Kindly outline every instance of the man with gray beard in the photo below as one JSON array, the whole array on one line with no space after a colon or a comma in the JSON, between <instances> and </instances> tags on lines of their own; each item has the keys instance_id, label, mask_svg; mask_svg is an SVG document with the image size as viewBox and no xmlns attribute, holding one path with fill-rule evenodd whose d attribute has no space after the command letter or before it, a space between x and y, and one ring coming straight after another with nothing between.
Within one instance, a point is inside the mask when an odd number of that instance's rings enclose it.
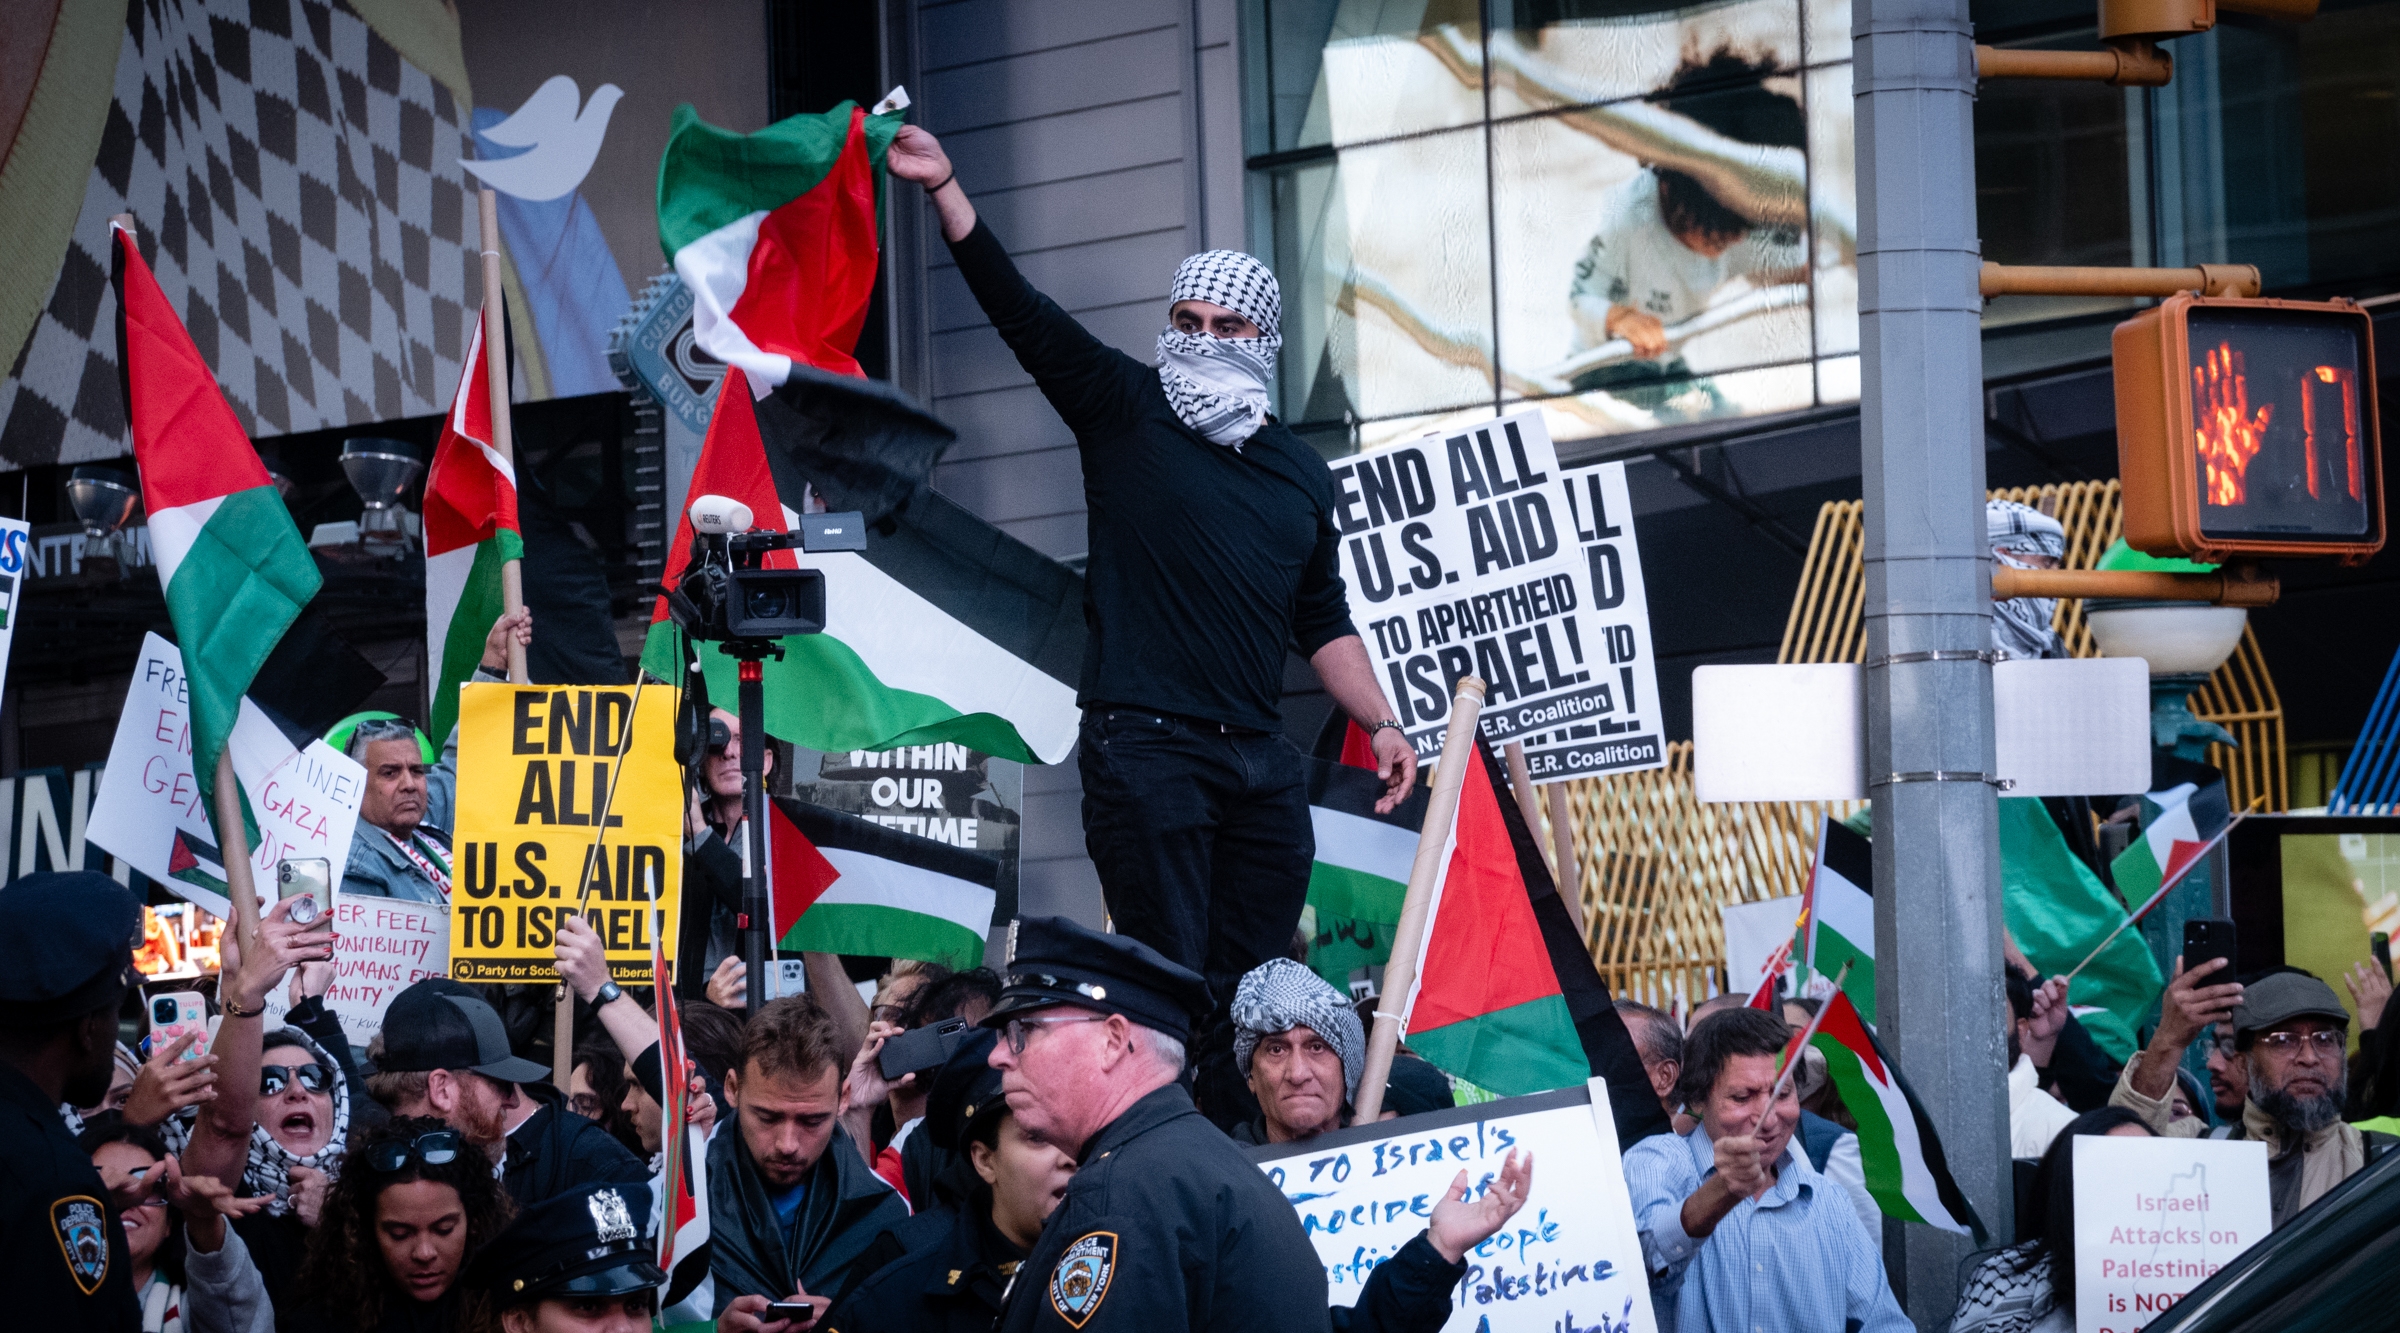
<instances>
[{"instance_id":1,"label":"man with gray beard","mask_svg":"<svg viewBox=\"0 0 2400 1333\"><path fill-rule=\"evenodd\" d=\"M2198 1116L2172 1117L2173 1077L2187 1046L2211 1023L2228 1023L2249 1084L2240 1119L2227 1137L2257 1139L2268 1145L2273 1225L2278 1227L2400 1141L2342 1123L2340 1114L2346 1095L2345 1049L2349 1016L2330 986L2297 968L2274 971L2246 985L2210 980L2228 961L2213 958L2173 979L2162 1002L2160 1023L2148 1046L2126 1067L2110 1102L2135 1110L2159 1135L2197 1138L2209 1128Z\"/></svg>"}]
</instances>

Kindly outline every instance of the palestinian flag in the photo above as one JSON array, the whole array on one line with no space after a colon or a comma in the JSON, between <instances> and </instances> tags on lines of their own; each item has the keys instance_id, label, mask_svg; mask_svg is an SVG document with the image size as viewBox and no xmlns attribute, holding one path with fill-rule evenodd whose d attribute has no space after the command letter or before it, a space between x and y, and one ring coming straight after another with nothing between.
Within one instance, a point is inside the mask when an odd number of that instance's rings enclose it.
<instances>
[{"instance_id":1,"label":"palestinian flag","mask_svg":"<svg viewBox=\"0 0 2400 1333\"><path fill-rule=\"evenodd\" d=\"M1488 744L1479 739L1465 773L1455 822L1448 834L1416 980L1406 1012L1405 1038L1410 1049L1457 1078L1504 1096L1528 1094L1605 1078L1621 1147L1669 1127L1634 1044L1570 919L1515 801L1499 797L1506 780Z\"/></svg>"},{"instance_id":2,"label":"palestinian flag","mask_svg":"<svg viewBox=\"0 0 2400 1333\"><path fill-rule=\"evenodd\" d=\"M2002 798L1998 804L2005 925L2025 958L2048 977L2068 974L2127 920L2126 908L2067 843L2061 829L2038 798ZM2138 1044L2137 1031L2165 984L2150 949L2138 930L2121 930L2070 983L2069 1000L2083 1026L2112 1059L2126 1061Z\"/></svg>"},{"instance_id":3,"label":"palestinian flag","mask_svg":"<svg viewBox=\"0 0 2400 1333\"><path fill-rule=\"evenodd\" d=\"M826 577L826 631L782 640L783 658L764 662L766 727L771 735L820 751L880 750L945 741L1021 762L1056 763L1072 751L1081 717L1074 695L1084 644L1081 578L914 480L931 466L929 430L884 391L827 384L823 375L804 371L774 397L754 403L739 368L728 371L690 487L690 495L724 494L749 506L756 531L789 531L810 490L836 509L861 509L870 524L865 552L771 552L764 561L771 568L815 567ZM713 699L736 698L736 663L706 644L687 644L659 598L642 663L660 679L681 682L696 649ZM692 534L688 513L680 518L662 582L677 584L689 562ZM825 425L828 416L870 423L855 439ZM909 456L897 471L873 465L872 454ZM902 497L878 522L874 501L894 493ZM908 442L878 450L879 432L907 436ZM773 449L761 429L774 422Z\"/></svg>"},{"instance_id":4,"label":"palestinian flag","mask_svg":"<svg viewBox=\"0 0 2400 1333\"><path fill-rule=\"evenodd\" d=\"M658 1268L669 1275L669 1296L662 1304L672 1304L693 1289L707 1273L707 1245L710 1232L704 1135L690 1124L689 1078L678 1010L659 932L652 932L653 981L656 1000L662 1101L661 1106L662 1171L660 1177Z\"/></svg>"},{"instance_id":5,"label":"palestinian flag","mask_svg":"<svg viewBox=\"0 0 2400 1333\"><path fill-rule=\"evenodd\" d=\"M800 830L783 806L770 798L766 843L768 871L768 939L781 941L841 874Z\"/></svg>"},{"instance_id":6,"label":"palestinian flag","mask_svg":"<svg viewBox=\"0 0 2400 1333\"><path fill-rule=\"evenodd\" d=\"M227 885L221 849L196 835L177 828L172 841L168 869L170 878L211 892L223 902Z\"/></svg>"},{"instance_id":7,"label":"palestinian flag","mask_svg":"<svg viewBox=\"0 0 2400 1333\"><path fill-rule=\"evenodd\" d=\"M2111 874L2126 904L2143 905L2163 889L2172 886L2197 862L2230 822L2230 808L2224 784L2220 780L2204 787L2188 782L2143 796L2142 834L2110 863Z\"/></svg>"},{"instance_id":8,"label":"palestinian flag","mask_svg":"<svg viewBox=\"0 0 2400 1333\"><path fill-rule=\"evenodd\" d=\"M459 386L437 443L426 480L423 507L428 655L432 688L429 736L446 738L457 719L459 686L470 679L481 659L486 638L503 610L501 565L525 555L517 511L517 488L512 463L494 448L482 319L475 323Z\"/></svg>"},{"instance_id":9,"label":"palestinian flag","mask_svg":"<svg viewBox=\"0 0 2400 1333\"><path fill-rule=\"evenodd\" d=\"M1885 1215L1974 1236L1980 1245L1985 1237L1984 1226L1949 1171L1936 1130L1903 1077L1859 1015L1847 991L1828 998L1810 1044L1825 1055L1829 1073L1856 1123L1867 1188ZM1799 1036L1796 1032L1784 1060L1796 1054Z\"/></svg>"},{"instance_id":10,"label":"palestinian flag","mask_svg":"<svg viewBox=\"0 0 2400 1333\"><path fill-rule=\"evenodd\" d=\"M183 325L143 259L131 230L113 222L120 370L157 572L185 664L189 689L193 773L205 792L235 728L243 696L322 583L320 574L280 495Z\"/></svg>"},{"instance_id":11,"label":"palestinian flag","mask_svg":"<svg viewBox=\"0 0 2400 1333\"><path fill-rule=\"evenodd\" d=\"M754 389L782 384L796 362L851 376L863 374L853 355L875 281L878 259L878 183L884 152L904 121L899 111L873 117L846 101L826 113L792 116L754 134L740 135L706 124L688 103L675 109L659 170L658 203L661 246L693 299L694 340L702 350L745 372Z\"/></svg>"},{"instance_id":12,"label":"palestinian flag","mask_svg":"<svg viewBox=\"0 0 2400 1333\"><path fill-rule=\"evenodd\" d=\"M1860 1007L1872 1013L1875 1005L1874 912L1871 840L1845 824L1827 817L1821 823L1816 856L1803 908L1807 938L1807 966L1812 973L1829 977L1838 975L1845 962L1855 963L1844 989Z\"/></svg>"},{"instance_id":13,"label":"palestinian flag","mask_svg":"<svg viewBox=\"0 0 2400 1333\"><path fill-rule=\"evenodd\" d=\"M1345 994L1353 971L1387 963L1413 864L1428 795L1428 783L1422 780L1409 798L1389 814L1377 814L1373 807L1385 792L1362 732L1337 711L1320 740L1318 750L1337 749L1338 763L1317 756L1308 760L1308 793L1315 848L1307 897L1315 922L1308 963L1329 982Z\"/></svg>"},{"instance_id":14,"label":"palestinian flag","mask_svg":"<svg viewBox=\"0 0 2400 1333\"><path fill-rule=\"evenodd\" d=\"M778 941L781 949L928 960L962 969L981 965L995 912L999 863L991 857L791 798L774 797L768 857L780 881L791 865L809 882L822 885ZM834 872L830 880L793 850L804 845ZM773 895L779 910L796 897L779 881Z\"/></svg>"}]
</instances>

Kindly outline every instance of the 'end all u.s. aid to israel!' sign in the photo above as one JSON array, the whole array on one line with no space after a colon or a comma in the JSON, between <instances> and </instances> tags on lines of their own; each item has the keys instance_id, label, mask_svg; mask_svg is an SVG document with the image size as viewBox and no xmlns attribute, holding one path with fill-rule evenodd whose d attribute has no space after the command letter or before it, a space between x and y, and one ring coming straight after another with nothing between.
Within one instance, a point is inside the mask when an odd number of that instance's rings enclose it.
<instances>
[{"instance_id":1,"label":"'end all u.s. aid to israel!' sign","mask_svg":"<svg viewBox=\"0 0 2400 1333\"><path fill-rule=\"evenodd\" d=\"M605 945L612 977L623 982L648 982L655 939L672 961L676 950L684 802L673 752L674 691L667 686L560 687L473 683L462 686L451 924L451 976L466 982L555 982L555 935L561 917L580 911Z\"/></svg>"},{"instance_id":2,"label":"'end all u.s. aid to israel!' sign","mask_svg":"<svg viewBox=\"0 0 2400 1333\"><path fill-rule=\"evenodd\" d=\"M1495 743L1523 742L1535 781L1663 767L1665 750L1643 579L1622 462L1562 471L1539 410L1520 412L1341 461L1330 468L1337 489L1334 516L1352 611L1395 717L1423 760L1439 757L1456 681L1471 673L1487 683L1482 732Z\"/></svg>"}]
</instances>

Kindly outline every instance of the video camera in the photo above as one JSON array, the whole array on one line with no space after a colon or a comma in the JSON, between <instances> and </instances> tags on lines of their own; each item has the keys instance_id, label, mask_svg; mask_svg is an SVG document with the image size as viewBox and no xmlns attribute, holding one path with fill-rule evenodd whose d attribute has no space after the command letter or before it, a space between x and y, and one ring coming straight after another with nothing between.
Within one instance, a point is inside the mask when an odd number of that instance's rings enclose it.
<instances>
[{"instance_id":1,"label":"video camera","mask_svg":"<svg viewBox=\"0 0 2400 1333\"><path fill-rule=\"evenodd\" d=\"M671 616L693 640L716 642L768 642L788 636L819 633L825 628L826 600L823 574L815 569L770 569L763 566L768 551L795 549L816 552L865 550L864 516L857 512L804 515L793 532L753 532L750 507L726 497L704 494L689 507L694 535L689 563L678 584L665 590Z\"/></svg>"}]
</instances>

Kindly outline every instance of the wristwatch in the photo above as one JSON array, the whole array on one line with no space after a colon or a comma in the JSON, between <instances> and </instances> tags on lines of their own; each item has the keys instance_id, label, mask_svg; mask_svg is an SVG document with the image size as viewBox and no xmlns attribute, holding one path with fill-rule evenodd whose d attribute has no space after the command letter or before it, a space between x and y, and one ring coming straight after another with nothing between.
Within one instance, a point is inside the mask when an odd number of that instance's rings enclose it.
<instances>
[{"instance_id":1,"label":"wristwatch","mask_svg":"<svg viewBox=\"0 0 2400 1333\"><path fill-rule=\"evenodd\" d=\"M1402 724L1395 719L1386 719L1372 724L1363 730L1371 744L1376 732L1387 728L1402 732L1405 738L1405 730Z\"/></svg>"},{"instance_id":2,"label":"wristwatch","mask_svg":"<svg viewBox=\"0 0 2400 1333\"><path fill-rule=\"evenodd\" d=\"M604 982L594 995L592 1002L595 1006L605 1006L624 996L624 992L612 979Z\"/></svg>"}]
</instances>

